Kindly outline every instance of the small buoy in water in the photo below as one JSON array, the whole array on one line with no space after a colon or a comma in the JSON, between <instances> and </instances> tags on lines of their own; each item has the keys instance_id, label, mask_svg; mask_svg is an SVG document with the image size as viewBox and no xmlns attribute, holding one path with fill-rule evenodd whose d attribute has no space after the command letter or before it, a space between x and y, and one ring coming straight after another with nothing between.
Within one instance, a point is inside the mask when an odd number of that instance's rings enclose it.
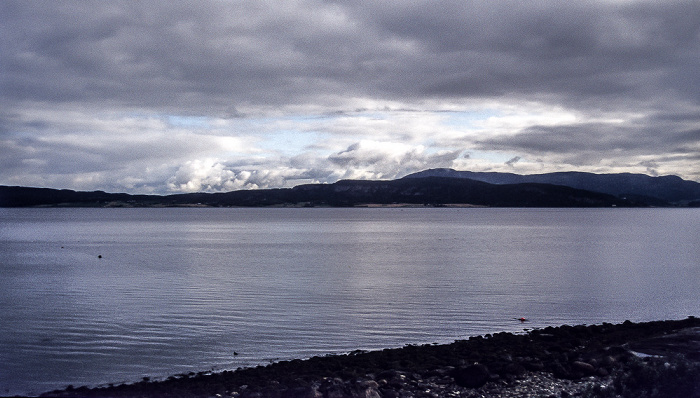
<instances>
[{"instance_id":1,"label":"small buoy in water","mask_svg":"<svg viewBox=\"0 0 700 398\"><path fill-rule=\"evenodd\" d=\"M521 322L521 323L527 321L527 319L523 317L521 317L517 319Z\"/></svg>"},{"instance_id":2,"label":"small buoy in water","mask_svg":"<svg viewBox=\"0 0 700 398\"><path fill-rule=\"evenodd\" d=\"M98 255L98 259L99 257L101 260L102 256L103 255Z\"/></svg>"},{"instance_id":3,"label":"small buoy in water","mask_svg":"<svg viewBox=\"0 0 700 398\"><path fill-rule=\"evenodd\" d=\"M234 351L233 354L235 356L240 355L238 353Z\"/></svg>"}]
</instances>

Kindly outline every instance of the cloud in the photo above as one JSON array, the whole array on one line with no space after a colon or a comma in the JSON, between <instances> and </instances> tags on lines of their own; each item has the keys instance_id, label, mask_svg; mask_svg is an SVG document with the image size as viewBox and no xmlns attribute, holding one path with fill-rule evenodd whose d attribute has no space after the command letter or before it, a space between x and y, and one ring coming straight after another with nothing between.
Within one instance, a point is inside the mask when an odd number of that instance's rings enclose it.
<instances>
[{"instance_id":1,"label":"cloud","mask_svg":"<svg viewBox=\"0 0 700 398\"><path fill-rule=\"evenodd\" d=\"M512 158L505 162L506 165L512 167L515 163L519 162L522 158L518 156L516 156Z\"/></svg>"},{"instance_id":2,"label":"cloud","mask_svg":"<svg viewBox=\"0 0 700 398\"><path fill-rule=\"evenodd\" d=\"M0 184L38 184L56 187L165 192L174 189L226 189L227 185L246 187L357 177L393 176L432 165L489 169L504 167L507 160L520 155L517 170L583 170L647 172L646 161L657 162L648 172L671 173L698 180L700 85L700 10L695 0L562 2L553 0L512 2L435 0L429 2L297 0L281 3L264 0L135 3L126 1L49 2L8 0L0 3L0 166Z\"/></svg>"},{"instance_id":3,"label":"cloud","mask_svg":"<svg viewBox=\"0 0 700 398\"><path fill-rule=\"evenodd\" d=\"M404 144L369 141L361 141L350 145L347 149L331 155L328 158L332 163L347 171L343 177L348 178L391 178L428 168L452 166L453 161L458 158L461 152L456 150L427 153L423 146L412 146Z\"/></svg>"},{"instance_id":4,"label":"cloud","mask_svg":"<svg viewBox=\"0 0 700 398\"><path fill-rule=\"evenodd\" d=\"M403 101L427 96L468 97L551 95L578 101L592 97L641 95L651 87L670 89L697 100L698 94L686 88L699 80L700 72L695 71L700 25L695 1L642 2L624 3L587 1L563 4L559 2L439 2L339 2L299 1L279 5L261 1L231 2L151 2L136 5L121 1L88 5L4 1L3 36L7 48L3 84L4 97L15 100L73 101L79 99L145 106L187 107L191 109L213 107L222 113L230 107L254 108L304 103L317 104L322 98L341 103L351 98L364 97Z\"/></svg>"},{"instance_id":5,"label":"cloud","mask_svg":"<svg viewBox=\"0 0 700 398\"><path fill-rule=\"evenodd\" d=\"M428 168L443 167L451 167L458 157L469 158L458 151L441 151L428 153L424 147L371 141L360 141L343 150L323 158L311 153L302 154L291 158L271 160L264 159L258 162L253 159L233 163L229 163L214 159L191 160L179 167L168 180L167 185L169 191L180 192L210 192L294 186L303 183L331 183L341 179L393 179Z\"/></svg>"},{"instance_id":6,"label":"cloud","mask_svg":"<svg viewBox=\"0 0 700 398\"><path fill-rule=\"evenodd\" d=\"M197 160L193 161L189 161L179 168L173 177L168 180L168 188L173 191L194 192L230 191L247 187L250 188L259 188L247 181L250 176L250 172L243 172L237 175L231 171L224 168L224 165L212 159L208 159L203 161Z\"/></svg>"},{"instance_id":7,"label":"cloud","mask_svg":"<svg viewBox=\"0 0 700 398\"><path fill-rule=\"evenodd\" d=\"M640 159L663 153L674 153L679 157L695 156L700 149L700 137L697 130L686 130L674 131L671 126L664 126L665 123L654 122L651 128L646 120L629 123L625 122L567 124L552 126L533 126L525 129L512 136L497 136L488 138L478 142L478 148L523 153L540 156L555 157L561 162L574 165L594 164L613 159L630 164L642 164Z\"/></svg>"},{"instance_id":8,"label":"cloud","mask_svg":"<svg viewBox=\"0 0 700 398\"><path fill-rule=\"evenodd\" d=\"M648 174L652 176L658 176L659 174L657 171L658 165L659 167L658 163L652 160L646 160L648 161L644 161L640 162L640 165L646 167L647 174Z\"/></svg>"}]
</instances>

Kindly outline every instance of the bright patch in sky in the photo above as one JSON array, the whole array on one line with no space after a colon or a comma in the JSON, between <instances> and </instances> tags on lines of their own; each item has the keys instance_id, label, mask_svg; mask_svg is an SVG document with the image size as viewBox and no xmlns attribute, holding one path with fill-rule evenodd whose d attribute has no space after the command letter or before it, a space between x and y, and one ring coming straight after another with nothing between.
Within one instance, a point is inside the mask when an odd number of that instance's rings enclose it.
<instances>
[{"instance_id":1,"label":"bright patch in sky","mask_svg":"<svg viewBox=\"0 0 700 398\"><path fill-rule=\"evenodd\" d=\"M493 109L486 109L482 111L445 111L446 116L443 122L444 126L450 126L465 129L473 129L477 128L486 120L498 117L501 113Z\"/></svg>"},{"instance_id":2,"label":"bright patch in sky","mask_svg":"<svg viewBox=\"0 0 700 398\"><path fill-rule=\"evenodd\" d=\"M321 135L317 133L297 130L280 130L266 135L259 145L261 149L271 151L286 156L293 156L306 151L315 143L319 141Z\"/></svg>"},{"instance_id":3,"label":"bright patch in sky","mask_svg":"<svg viewBox=\"0 0 700 398\"><path fill-rule=\"evenodd\" d=\"M210 118L203 116L186 116L169 115L167 118L169 124L174 127L183 128L195 128L204 129L210 127Z\"/></svg>"}]
</instances>

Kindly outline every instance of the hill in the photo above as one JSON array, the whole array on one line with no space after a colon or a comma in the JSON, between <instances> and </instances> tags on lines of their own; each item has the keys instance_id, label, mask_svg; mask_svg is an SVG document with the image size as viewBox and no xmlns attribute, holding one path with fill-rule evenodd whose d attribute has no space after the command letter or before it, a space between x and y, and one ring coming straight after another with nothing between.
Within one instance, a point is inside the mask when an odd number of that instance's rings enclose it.
<instances>
[{"instance_id":1,"label":"hill","mask_svg":"<svg viewBox=\"0 0 700 398\"><path fill-rule=\"evenodd\" d=\"M566 186L573 188L609 194L621 198L626 198L661 206L666 205L687 205L693 202L700 201L700 183L692 181L684 180L677 176L664 176L654 177L642 174L619 173L615 174L600 174L580 172L561 172L541 174L523 175L508 173L460 171L449 169L430 169L403 177L408 179L430 177L462 178L480 181L498 185L507 184L532 183L550 184Z\"/></svg>"},{"instance_id":2,"label":"hill","mask_svg":"<svg viewBox=\"0 0 700 398\"><path fill-rule=\"evenodd\" d=\"M440 206L452 204L497 207L600 207L623 206L647 206L648 201L623 199L613 195L557 185L536 183L496 184L465 178L430 177L419 178L415 177L386 181L343 180L332 184L307 184L292 188L232 191L227 193L202 193L167 195L133 195L122 193L108 193L100 191L86 192L38 188L0 186L0 207L61 206L86 207L218 206L336 206L345 207L367 205L387 205L398 204Z\"/></svg>"}]
</instances>

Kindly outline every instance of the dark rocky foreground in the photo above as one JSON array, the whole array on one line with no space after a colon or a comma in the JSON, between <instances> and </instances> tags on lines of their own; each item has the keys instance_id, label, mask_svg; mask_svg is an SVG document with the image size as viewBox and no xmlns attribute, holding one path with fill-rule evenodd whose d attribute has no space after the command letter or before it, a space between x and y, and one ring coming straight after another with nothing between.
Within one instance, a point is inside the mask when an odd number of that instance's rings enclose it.
<instances>
[{"instance_id":1,"label":"dark rocky foreground","mask_svg":"<svg viewBox=\"0 0 700 398\"><path fill-rule=\"evenodd\" d=\"M144 381L133 384L90 389L83 387L50 392L43 395L49 397L359 397L367 398L402 397L700 397L700 318L690 317L683 320L613 324L549 327L522 334L501 333L474 337L444 345L406 346L402 348L368 352L360 352L275 363L270 365L211 374L194 374L174 376L164 381Z\"/></svg>"}]
</instances>

